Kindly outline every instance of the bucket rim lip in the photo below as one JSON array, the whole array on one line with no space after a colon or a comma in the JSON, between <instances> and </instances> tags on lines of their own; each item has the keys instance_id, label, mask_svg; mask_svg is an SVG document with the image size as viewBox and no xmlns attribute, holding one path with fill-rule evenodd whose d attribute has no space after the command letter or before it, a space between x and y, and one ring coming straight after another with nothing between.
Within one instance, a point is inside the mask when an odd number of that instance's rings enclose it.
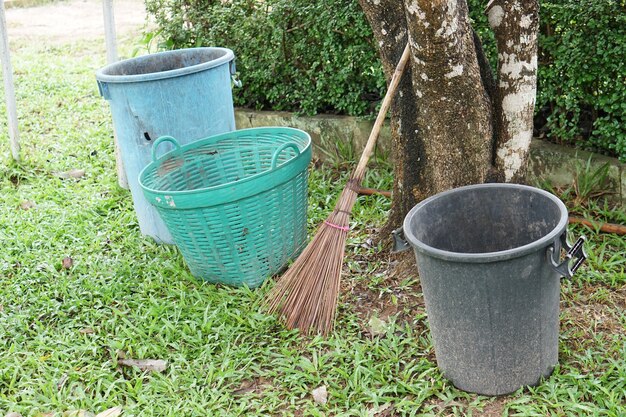
<instances>
[{"instance_id":1,"label":"bucket rim lip","mask_svg":"<svg viewBox=\"0 0 626 417\"><path fill-rule=\"evenodd\" d=\"M471 263L482 263L500 261L520 257L536 251L538 248L546 247L561 236L566 229L568 220L568 212L564 203L556 196L544 190L527 185L503 183L487 183L464 186L445 191L425 199L412 208L406 216L403 222L403 231L406 239L414 249L433 257L449 261ZM460 191L487 188L523 189L540 194L552 201L560 210L560 218L558 224L548 233L539 239L524 245L501 251L477 253L453 252L439 249L424 243L413 234L409 226L410 219L421 209L426 205L434 201Z\"/></svg>"},{"instance_id":2,"label":"bucket rim lip","mask_svg":"<svg viewBox=\"0 0 626 417\"><path fill-rule=\"evenodd\" d=\"M118 61L107 65L96 71L96 79L101 82L112 83L124 83L141 82L172 78L190 74L213 68L234 60L235 58L234 52L230 49L222 47L195 47L193 48L185 48L159 52ZM215 59L186 67L171 70L155 72L144 74L112 75L105 72L116 66L155 57L185 53L190 53L187 51L200 51L198 50L213 51L221 51L225 54Z\"/></svg>"}]
</instances>

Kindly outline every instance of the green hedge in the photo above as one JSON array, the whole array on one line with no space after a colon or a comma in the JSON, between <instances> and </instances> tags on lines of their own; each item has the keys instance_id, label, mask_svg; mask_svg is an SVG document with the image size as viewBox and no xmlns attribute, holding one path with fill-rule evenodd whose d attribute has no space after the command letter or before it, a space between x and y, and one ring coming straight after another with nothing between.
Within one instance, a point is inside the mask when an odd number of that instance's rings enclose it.
<instances>
[{"instance_id":1,"label":"green hedge","mask_svg":"<svg viewBox=\"0 0 626 417\"><path fill-rule=\"evenodd\" d=\"M362 116L372 115L384 90L385 84L372 33L356 0L146 0L148 12L153 16L159 29L146 37L146 42L159 39L159 47L165 49L212 45L229 47L235 52L243 88L235 90L235 105L265 109L294 111L307 114L334 113ZM581 147L615 155L626 162L626 92L623 50L626 43L626 13L623 0L542 0L539 81L536 122L537 133L544 134L553 141L571 143ZM484 14L485 1L469 0L471 15L490 59L495 64L496 48Z\"/></svg>"},{"instance_id":2,"label":"green hedge","mask_svg":"<svg viewBox=\"0 0 626 417\"><path fill-rule=\"evenodd\" d=\"M147 0L147 10L155 17L166 48L215 45L228 47L235 52L243 88L235 91L236 105L264 109L297 111L308 114L323 112L362 115L370 113L372 105L380 96L385 87L382 72L373 42L373 35L356 1L334 0L315 1L305 0L233 0L228 2L204 0Z\"/></svg>"},{"instance_id":3,"label":"green hedge","mask_svg":"<svg viewBox=\"0 0 626 417\"><path fill-rule=\"evenodd\" d=\"M626 66L624 62L626 53L626 9L624 0L552 0L542 2L542 31L540 39L540 52L537 106L539 112L538 117L545 117L545 129L550 137L574 143L581 147L605 151L618 156L626 163Z\"/></svg>"}]
</instances>

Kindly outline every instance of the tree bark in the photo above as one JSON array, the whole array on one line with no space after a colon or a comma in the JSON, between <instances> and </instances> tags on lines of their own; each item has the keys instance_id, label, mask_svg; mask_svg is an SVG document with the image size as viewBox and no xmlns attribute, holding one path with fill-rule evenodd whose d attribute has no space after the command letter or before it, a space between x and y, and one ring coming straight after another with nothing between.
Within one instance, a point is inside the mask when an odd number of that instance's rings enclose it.
<instances>
[{"instance_id":1,"label":"tree bark","mask_svg":"<svg viewBox=\"0 0 626 417\"><path fill-rule=\"evenodd\" d=\"M383 234L400 225L407 212L418 202L431 195L458 186L484 182L492 166L493 156L492 104L486 89L487 82L482 81L473 31L469 23L466 0L407 0L403 3L396 0L359 0L364 12L373 29L386 75L390 76L406 42L410 42L412 54L411 69L404 78L392 109L392 153L394 160L394 198L388 224L383 230Z\"/></svg>"},{"instance_id":2,"label":"tree bark","mask_svg":"<svg viewBox=\"0 0 626 417\"><path fill-rule=\"evenodd\" d=\"M499 51L497 81L493 76L479 40L469 23L467 0L358 0L373 30L388 81L406 43L411 45L411 70L405 75L392 108L392 151L395 180L390 218L382 232L383 236L401 224L405 215L416 203L433 194L459 186L490 181L523 181L532 131L536 86L538 19L538 0L490 0L486 9L490 25L494 31Z\"/></svg>"},{"instance_id":3,"label":"tree bark","mask_svg":"<svg viewBox=\"0 0 626 417\"><path fill-rule=\"evenodd\" d=\"M468 20L467 3L463 0L405 0L405 9L413 55L412 68L414 92L419 101L417 119L419 132L425 143L424 152L426 176L431 180L421 189L424 197L452 188L464 185L483 182L491 165L492 119L491 103L482 82L472 30Z\"/></svg>"},{"instance_id":4,"label":"tree bark","mask_svg":"<svg viewBox=\"0 0 626 417\"><path fill-rule=\"evenodd\" d=\"M417 110L417 102L413 88L411 71L407 68L391 107L391 114L392 154L395 162L394 177L393 204L388 223L381 232L382 237L388 235L391 230L401 223L406 213L419 201L423 198L419 192L419 185L425 181L423 177L425 160L419 156L424 154L423 142L418 134L418 127L416 118ZM406 20L404 14L404 4L400 1L378 1L359 0L369 22L372 27L383 65L388 84L408 40Z\"/></svg>"},{"instance_id":5,"label":"tree bark","mask_svg":"<svg viewBox=\"0 0 626 417\"><path fill-rule=\"evenodd\" d=\"M533 119L536 94L537 68L537 40L539 24L538 14L539 6L537 0L491 0L487 6L486 11L489 19L489 23L495 34L498 51L498 79L494 103L496 139L495 165L505 182L522 182L526 174L527 158L533 131Z\"/></svg>"}]
</instances>

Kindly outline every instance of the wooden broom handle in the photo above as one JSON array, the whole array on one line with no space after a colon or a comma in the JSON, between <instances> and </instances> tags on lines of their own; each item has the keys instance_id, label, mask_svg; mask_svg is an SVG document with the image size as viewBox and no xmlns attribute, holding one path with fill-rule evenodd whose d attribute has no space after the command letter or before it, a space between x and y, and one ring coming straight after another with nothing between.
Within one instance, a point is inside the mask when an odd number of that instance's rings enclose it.
<instances>
[{"instance_id":1,"label":"wooden broom handle","mask_svg":"<svg viewBox=\"0 0 626 417\"><path fill-rule=\"evenodd\" d=\"M386 117L387 112L390 106L398 86L403 74L410 55L410 45L407 43L400 60L397 65L375 121L374 125L355 171L354 170L353 178L362 178L369 160L372 155L382 126Z\"/></svg>"}]
</instances>

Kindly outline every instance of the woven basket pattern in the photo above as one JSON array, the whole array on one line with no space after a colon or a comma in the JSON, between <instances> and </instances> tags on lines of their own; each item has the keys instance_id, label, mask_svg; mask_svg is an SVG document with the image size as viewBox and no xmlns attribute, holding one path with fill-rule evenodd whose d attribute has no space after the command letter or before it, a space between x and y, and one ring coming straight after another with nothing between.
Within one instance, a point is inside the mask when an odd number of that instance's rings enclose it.
<instances>
[{"instance_id":1,"label":"woven basket pattern","mask_svg":"<svg viewBox=\"0 0 626 417\"><path fill-rule=\"evenodd\" d=\"M201 140L174 150L150 164L140 175L140 182L149 201L153 203L172 235L193 275L209 281L237 286L246 285L252 288L259 287L267 277L279 272L306 244L306 225L308 166L311 158L310 137L302 131L288 128L255 128L219 135ZM271 167L275 157L275 168Z\"/></svg>"}]
</instances>

